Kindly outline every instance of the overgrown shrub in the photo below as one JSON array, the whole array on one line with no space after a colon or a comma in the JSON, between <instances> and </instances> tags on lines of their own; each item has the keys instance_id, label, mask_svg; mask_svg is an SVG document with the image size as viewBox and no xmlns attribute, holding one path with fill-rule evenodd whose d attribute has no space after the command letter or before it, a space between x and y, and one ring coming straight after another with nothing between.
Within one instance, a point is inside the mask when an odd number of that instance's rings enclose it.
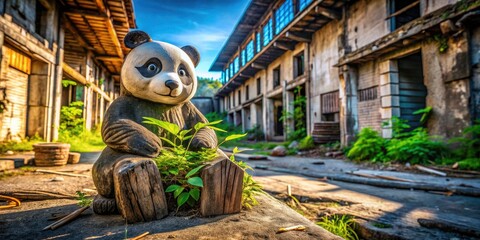
<instances>
[{"instance_id":1,"label":"overgrown shrub","mask_svg":"<svg viewBox=\"0 0 480 240\"><path fill-rule=\"evenodd\" d=\"M247 136L248 140L250 140L259 141L264 139L264 134L262 130L260 125L256 124L252 128L247 131L248 135Z\"/></svg>"},{"instance_id":2,"label":"overgrown shrub","mask_svg":"<svg viewBox=\"0 0 480 240\"><path fill-rule=\"evenodd\" d=\"M389 160L403 162L409 162L413 164L421 163L422 164L437 160L447 156L448 152L445 143L441 141L432 140L425 129L420 127L416 129L411 132L408 137L398 138L394 138L388 141L386 145L386 160Z\"/></svg>"},{"instance_id":3,"label":"overgrown shrub","mask_svg":"<svg viewBox=\"0 0 480 240\"><path fill-rule=\"evenodd\" d=\"M306 150L311 149L315 147L313 137L309 135L299 141L298 148L300 150Z\"/></svg>"},{"instance_id":4,"label":"overgrown shrub","mask_svg":"<svg viewBox=\"0 0 480 240\"><path fill-rule=\"evenodd\" d=\"M62 106L60 114L60 122L59 131L61 135L77 135L83 132L84 128L83 109L83 101L77 101L69 104L69 106Z\"/></svg>"},{"instance_id":5,"label":"overgrown shrub","mask_svg":"<svg viewBox=\"0 0 480 240\"><path fill-rule=\"evenodd\" d=\"M218 132L227 132L217 126L222 122L219 120L208 123L197 123L193 129L181 129L178 125L152 118L145 118L144 123L151 124L167 132L169 135L159 135L160 139L172 147L162 149L159 156L154 159L162 176L162 180L167 187L164 192L172 193L177 202L177 210L185 204L187 204L192 207L196 205L200 197L200 190L203 186L203 181L199 175L201 170L207 162L214 160L217 156L217 151L219 146L226 142L241 138L246 136L246 134L234 134L226 137L213 149L203 148L197 151L190 150L190 146L194 138L200 129L205 128L210 128ZM245 172L243 181L243 185L242 203L245 208L249 208L257 203L254 196L258 189L260 189L258 184L254 181L249 174ZM234 155L239 152L236 147L230 160L235 163L244 170L251 168L244 163L235 161Z\"/></svg>"},{"instance_id":6,"label":"overgrown shrub","mask_svg":"<svg viewBox=\"0 0 480 240\"><path fill-rule=\"evenodd\" d=\"M353 160L361 161L366 160L379 161L383 161L385 154L385 150L386 140L381 137L378 132L370 128L363 128L358 135L356 140L352 148L348 152L347 157Z\"/></svg>"}]
</instances>

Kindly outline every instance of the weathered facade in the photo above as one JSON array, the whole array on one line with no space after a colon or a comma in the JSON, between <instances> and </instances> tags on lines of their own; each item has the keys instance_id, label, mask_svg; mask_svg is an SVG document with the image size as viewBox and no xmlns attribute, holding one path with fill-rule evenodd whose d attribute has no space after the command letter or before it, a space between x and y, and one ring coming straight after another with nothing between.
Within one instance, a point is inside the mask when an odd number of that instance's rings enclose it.
<instances>
[{"instance_id":1,"label":"weathered facade","mask_svg":"<svg viewBox=\"0 0 480 240\"><path fill-rule=\"evenodd\" d=\"M58 136L61 107L69 104L73 101L84 101L85 129L90 129L101 122L104 111L108 105L119 93L119 74L123 57L127 50L121 41L130 28L135 28L132 1L108 0L87 1L25 0L0 0L0 91L0 99L5 107L0 115L0 140L13 140L36 135L48 140L55 140Z\"/></svg>"},{"instance_id":2,"label":"weathered facade","mask_svg":"<svg viewBox=\"0 0 480 240\"><path fill-rule=\"evenodd\" d=\"M409 120L411 127L419 126L419 116L412 113L429 105L434 110L427 126L432 134L448 137L457 136L463 128L479 118L479 80L478 73L479 49L478 24L480 4L476 1L428 0L383 0L327 1L293 0L267 1L253 0L211 67L211 71L221 71L224 84L217 95L223 109L229 113L229 120L248 129L257 124L264 130L267 139L285 139L287 129L295 128L292 120L282 121L278 118L285 112L293 112L294 90L299 85L303 90L299 93L307 98L306 117L307 131L319 142L339 139L345 144L351 141L357 132L366 126L381 132L384 137L391 137L391 126L384 124L394 116Z\"/></svg>"}]
</instances>

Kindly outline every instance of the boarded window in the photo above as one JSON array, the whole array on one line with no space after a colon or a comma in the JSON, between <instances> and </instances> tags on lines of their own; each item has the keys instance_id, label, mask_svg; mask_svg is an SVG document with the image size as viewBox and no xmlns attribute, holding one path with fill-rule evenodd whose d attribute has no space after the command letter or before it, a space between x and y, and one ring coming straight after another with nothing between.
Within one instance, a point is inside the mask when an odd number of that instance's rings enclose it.
<instances>
[{"instance_id":1,"label":"boarded window","mask_svg":"<svg viewBox=\"0 0 480 240\"><path fill-rule=\"evenodd\" d=\"M8 65L20 71L25 73L30 74L31 66L31 59L28 57L10 48L6 48L6 55L9 56L8 59Z\"/></svg>"},{"instance_id":2,"label":"boarded window","mask_svg":"<svg viewBox=\"0 0 480 240\"><path fill-rule=\"evenodd\" d=\"M248 100L249 100L249 87L247 84L246 86L245 99Z\"/></svg>"},{"instance_id":3,"label":"boarded window","mask_svg":"<svg viewBox=\"0 0 480 240\"><path fill-rule=\"evenodd\" d=\"M46 33L48 26L48 9L41 3L37 0L36 4L35 15L35 32L41 36L45 38L46 37Z\"/></svg>"},{"instance_id":4,"label":"boarded window","mask_svg":"<svg viewBox=\"0 0 480 240\"><path fill-rule=\"evenodd\" d=\"M244 66L247 61L246 58L246 51L244 48L241 52L240 57L241 57L240 62L241 66Z\"/></svg>"},{"instance_id":5,"label":"boarded window","mask_svg":"<svg viewBox=\"0 0 480 240\"><path fill-rule=\"evenodd\" d=\"M292 0L285 0L285 1L278 9L275 13L275 19L276 23L275 34L279 34L291 21L292 20L294 15L293 11L293 7Z\"/></svg>"},{"instance_id":6,"label":"boarded window","mask_svg":"<svg viewBox=\"0 0 480 240\"><path fill-rule=\"evenodd\" d=\"M324 94L321 95L322 103L322 114L336 113L339 112L339 91L335 91L333 92L332 92Z\"/></svg>"},{"instance_id":7,"label":"boarded window","mask_svg":"<svg viewBox=\"0 0 480 240\"><path fill-rule=\"evenodd\" d=\"M280 67L278 67L273 70L273 88L275 88L279 86L280 86Z\"/></svg>"},{"instance_id":8,"label":"boarded window","mask_svg":"<svg viewBox=\"0 0 480 240\"><path fill-rule=\"evenodd\" d=\"M302 51L301 53L295 56L294 59L294 77L296 77L300 76L304 74L304 55Z\"/></svg>"},{"instance_id":9,"label":"boarded window","mask_svg":"<svg viewBox=\"0 0 480 240\"><path fill-rule=\"evenodd\" d=\"M238 104L241 104L241 92L239 89L238 94Z\"/></svg>"},{"instance_id":10,"label":"boarded window","mask_svg":"<svg viewBox=\"0 0 480 240\"><path fill-rule=\"evenodd\" d=\"M374 100L378 98L378 87L376 86L374 87L369 88L365 89L362 89L358 91L359 102Z\"/></svg>"},{"instance_id":11,"label":"boarded window","mask_svg":"<svg viewBox=\"0 0 480 240\"><path fill-rule=\"evenodd\" d=\"M261 93L261 78L257 78L256 82L257 80L257 95L260 95Z\"/></svg>"},{"instance_id":12,"label":"boarded window","mask_svg":"<svg viewBox=\"0 0 480 240\"><path fill-rule=\"evenodd\" d=\"M269 44L273 37L272 28L272 19L270 18L266 25L263 28L263 46L267 46Z\"/></svg>"}]
</instances>

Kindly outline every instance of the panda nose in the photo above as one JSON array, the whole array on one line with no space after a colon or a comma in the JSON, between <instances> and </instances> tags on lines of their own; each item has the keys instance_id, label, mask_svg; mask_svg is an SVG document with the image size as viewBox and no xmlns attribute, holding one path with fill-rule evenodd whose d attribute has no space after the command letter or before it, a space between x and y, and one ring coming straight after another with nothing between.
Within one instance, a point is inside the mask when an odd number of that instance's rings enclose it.
<instances>
[{"instance_id":1,"label":"panda nose","mask_svg":"<svg viewBox=\"0 0 480 240\"><path fill-rule=\"evenodd\" d=\"M172 90L173 90L179 87L179 85L176 81L172 80L167 80L165 83L166 86Z\"/></svg>"}]
</instances>

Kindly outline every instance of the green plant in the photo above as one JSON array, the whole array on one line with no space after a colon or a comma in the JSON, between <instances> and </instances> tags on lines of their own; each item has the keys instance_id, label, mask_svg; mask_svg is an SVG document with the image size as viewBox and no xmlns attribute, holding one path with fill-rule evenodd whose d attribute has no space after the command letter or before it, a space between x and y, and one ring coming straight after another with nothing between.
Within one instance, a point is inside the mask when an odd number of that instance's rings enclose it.
<instances>
[{"instance_id":1,"label":"green plant","mask_svg":"<svg viewBox=\"0 0 480 240\"><path fill-rule=\"evenodd\" d=\"M354 230L355 224L354 218L346 215L338 216L339 215L334 215L330 217L325 216L321 218L321 221L317 222L317 226L318 225L322 227L328 231L345 239L350 240L359 240L358 236Z\"/></svg>"},{"instance_id":2,"label":"green plant","mask_svg":"<svg viewBox=\"0 0 480 240\"><path fill-rule=\"evenodd\" d=\"M63 87L74 86L78 85L77 84L76 82L72 80L65 79L61 81L63 82L62 83Z\"/></svg>"},{"instance_id":3,"label":"green plant","mask_svg":"<svg viewBox=\"0 0 480 240\"><path fill-rule=\"evenodd\" d=\"M429 106L428 107L421 109L418 110L413 112L413 114L418 115L418 114L422 114L420 121L420 122L422 126L426 126L425 125L427 121L430 117L433 111L432 112L433 108Z\"/></svg>"},{"instance_id":4,"label":"green plant","mask_svg":"<svg viewBox=\"0 0 480 240\"><path fill-rule=\"evenodd\" d=\"M386 140L381 137L378 132L369 128L363 128L358 135L358 137L351 149L348 151L347 156L348 158L359 161L368 160L375 161L383 161L384 156L385 154L385 150Z\"/></svg>"},{"instance_id":5,"label":"green plant","mask_svg":"<svg viewBox=\"0 0 480 240\"><path fill-rule=\"evenodd\" d=\"M293 112L286 111L282 111L282 115L279 120L285 124L289 121L293 120L294 124L294 128L292 129L287 125L286 129L287 135L288 140L292 141L293 140L298 140L304 138L306 135L306 97L302 93L302 86L298 86L294 89Z\"/></svg>"},{"instance_id":6,"label":"green plant","mask_svg":"<svg viewBox=\"0 0 480 240\"><path fill-rule=\"evenodd\" d=\"M77 135L83 132L84 128L83 123L84 125L84 120L82 116L83 114L83 101L76 101L69 104L69 106L62 106L60 114L60 123L59 130L61 134L73 135Z\"/></svg>"},{"instance_id":7,"label":"green plant","mask_svg":"<svg viewBox=\"0 0 480 240\"><path fill-rule=\"evenodd\" d=\"M416 129L411 132L410 136L401 139L395 138L390 140L387 144L386 148L387 152L385 157L389 160L404 162L409 162L413 164L420 163L427 163L430 161L434 161L440 158L447 156L447 150L446 145L442 141L438 141L432 140L425 129L420 127Z\"/></svg>"},{"instance_id":8,"label":"green plant","mask_svg":"<svg viewBox=\"0 0 480 240\"><path fill-rule=\"evenodd\" d=\"M90 206L92 204L93 200L92 198L88 198L85 193L78 191L76 191L76 193L78 196L77 198L78 202L77 204L82 207Z\"/></svg>"},{"instance_id":9,"label":"green plant","mask_svg":"<svg viewBox=\"0 0 480 240\"><path fill-rule=\"evenodd\" d=\"M262 130L260 125L256 124L252 128L247 131L248 135L247 139L252 140L258 141L264 139L264 134Z\"/></svg>"},{"instance_id":10,"label":"green plant","mask_svg":"<svg viewBox=\"0 0 480 240\"><path fill-rule=\"evenodd\" d=\"M253 206L258 205L258 201L256 200L255 196L261 193L263 193L262 186L255 181L254 181L252 176L246 171L249 170L253 171L253 168L252 168L244 162L242 161L236 161L235 158L235 154L240 152L236 146L233 150L231 157L230 155L230 160L235 163L241 168L244 170L243 184L242 193L242 207L245 209L251 209Z\"/></svg>"},{"instance_id":11,"label":"green plant","mask_svg":"<svg viewBox=\"0 0 480 240\"><path fill-rule=\"evenodd\" d=\"M300 150L304 150L311 149L315 147L314 141L312 136L308 135L299 141L298 148Z\"/></svg>"},{"instance_id":12,"label":"green plant","mask_svg":"<svg viewBox=\"0 0 480 240\"><path fill-rule=\"evenodd\" d=\"M437 34L433 36L433 38L437 43L439 52L441 53L445 53L448 49L449 48L448 41L448 37L446 37L440 34Z\"/></svg>"},{"instance_id":13,"label":"green plant","mask_svg":"<svg viewBox=\"0 0 480 240\"><path fill-rule=\"evenodd\" d=\"M160 139L171 146L170 148L163 148L158 157L154 159L162 176L162 180L168 186L165 191L173 193L173 197L177 200L177 210L186 203L193 207L198 201L200 197L200 190L203 186L203 180L198 176L205 163L214 159L217 155L217 151L219 146L224 143L233 140L246 136L246 134L236 134L228 136L213 149L206 148L202 148L197 151L191 151L190 148L193 139L202 128L209 128L216 131L222 132L226 131L215 126L221 122L221 120L205 123L200 122L194 125L193 129L182 129L176 124L152 118L144 117L144 123L156 126L160 129L165 131L165 133L161 132Z\"/></svg>"}]
</instances>

